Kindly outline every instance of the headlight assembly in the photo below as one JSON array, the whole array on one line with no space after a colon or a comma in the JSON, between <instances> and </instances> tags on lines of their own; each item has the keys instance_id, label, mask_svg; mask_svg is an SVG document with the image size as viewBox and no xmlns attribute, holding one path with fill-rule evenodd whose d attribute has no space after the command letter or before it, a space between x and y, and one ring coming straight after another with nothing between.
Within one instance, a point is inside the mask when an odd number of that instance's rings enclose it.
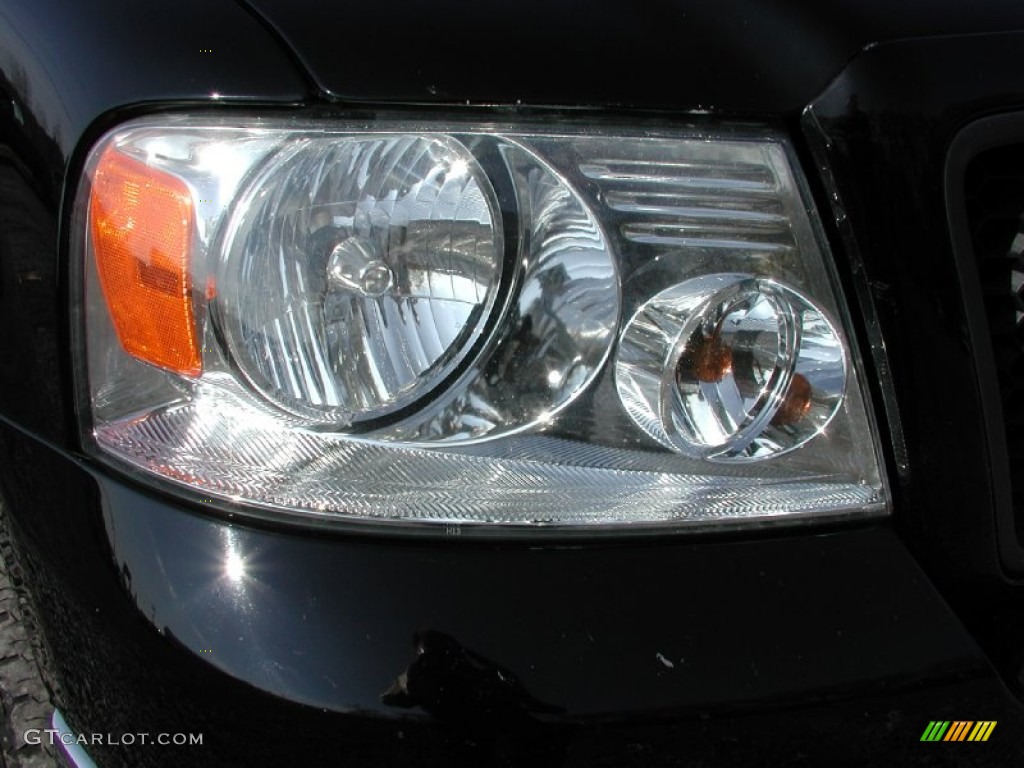
<instances>
[{"instance_id":1,"label":"headlight assembly","mask_svg":"<svg viewBox=\"0 0 1024 768\"><path fill-rule=\"evenodd\" d=\"M208 498L240 503L253 514L345 522L476 524L472 530L637 528L880 513L887 504L877 444L830 269L783 140L775 135L655 135L382 121L326 124L180 117L138 120L108 133L90 152L75 211L75 252L84 277L81 338L87 365L87 446L100 457L151 481L172 483Z\"/></svg>"}]
</instances>

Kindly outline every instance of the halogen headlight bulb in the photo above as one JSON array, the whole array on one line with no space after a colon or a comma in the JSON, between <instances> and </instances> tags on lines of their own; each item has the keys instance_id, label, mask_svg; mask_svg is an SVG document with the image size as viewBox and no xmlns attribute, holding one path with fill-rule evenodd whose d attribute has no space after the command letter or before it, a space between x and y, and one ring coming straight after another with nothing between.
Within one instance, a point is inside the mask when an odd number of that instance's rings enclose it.
<instances>
[{"instance_id":1,"label":"halogen headlight bulb","mask_svg":"<svg viewBox=\"0 0 1024 768\"><path fill-rule=\"evenodd\" d=\"M343 139L299 138L279 151L250 182L227 228L223 261L216 276L215 316L234 362L259 392L277 405L313 423L336 426L368 421L392 413L418 400L453 372L482 332L497 296L504 256L500 215L492 187L471 153L453 137L373 135Z\"/></svg>"},{"instance_id":2,"label":"halogen headlight bulb","mask_svg":"<svg viewBox=\"0 0 1024 768\"><path fill-rule=\"evenodd\" d=\"M740 274L714 274L688 280L659 293L638 309L623 332L616 368L616 382L621 399L631 417L648 434L666 446L696 458L725 461L759 460L794 449L824 429L840 405L846 380L846 355L841 341L822 311L799 293L777 281Z\"/></svg>"}]
</instances>

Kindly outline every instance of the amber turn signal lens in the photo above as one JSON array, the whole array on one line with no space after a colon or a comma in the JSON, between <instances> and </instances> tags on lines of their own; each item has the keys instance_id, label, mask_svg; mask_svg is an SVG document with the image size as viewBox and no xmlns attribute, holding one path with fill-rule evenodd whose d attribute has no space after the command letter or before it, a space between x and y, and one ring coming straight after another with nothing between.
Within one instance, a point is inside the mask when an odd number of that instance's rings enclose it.
<instances>
[{"instance_id":1,"label":"amber turn signal lens","mask_svg":"<svg viewBox=\"0 0 1024 768\"><path fill-rule=\"evenodd\" d=\"M195 226L191 193L183 181L109 147L103 155L93 175L90 210L92 244L101 286L116 333L125 350L136 358L172 371L194 376L201 372L202 361L193 306L190 254Z\"/></svg>"}]
</instances>

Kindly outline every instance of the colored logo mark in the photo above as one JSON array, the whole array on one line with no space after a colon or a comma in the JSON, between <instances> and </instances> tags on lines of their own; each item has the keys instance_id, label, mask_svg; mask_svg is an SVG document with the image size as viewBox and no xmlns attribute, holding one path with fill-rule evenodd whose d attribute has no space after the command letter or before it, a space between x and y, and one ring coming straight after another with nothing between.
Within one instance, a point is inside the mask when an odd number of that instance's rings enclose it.
<instances>
[{"instance_id":1,"label":"colored logo mark","mask_svg":"<svg viewBox=\"0 0 1024 768\"><path fill-rule=\"evenodd\" d=\"M987 741L998 721L930 721L919 741Z\"/></svg>"}]
</instances>

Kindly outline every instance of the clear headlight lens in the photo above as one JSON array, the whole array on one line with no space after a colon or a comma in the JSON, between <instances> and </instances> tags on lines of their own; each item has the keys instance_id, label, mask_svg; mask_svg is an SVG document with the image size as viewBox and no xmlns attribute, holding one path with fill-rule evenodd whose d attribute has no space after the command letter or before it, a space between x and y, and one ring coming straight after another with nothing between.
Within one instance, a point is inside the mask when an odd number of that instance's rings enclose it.
<instances>
[{"instance_id":1,"label":"clear headlight lens","mask_svg":"<svg viewBox=\"0 0 1024 768\"><path fill-rule=\"evenodd\" d=\"M91 152L76 210L85 285L83 328L87 358L91 445L107 459L210 497L245 503L253 513L337 520L567 526L678 524L883 512L886 501L877 445L825 254L781 140L772 136L689 137L565 132L559 135L489 126L306 124L183 118L139 120L112 131Z\"/></svg>"},{"instance_id":2,"label":"clear headlight lens","mask_svg":"<svg viewBox=\"0 0 1024 768\"><path fill-rule=\"evenodd\" d=\"M223 259L216 269L217 311L228 351L256 390L284 408L311 421L341 426L386 415L420 399L456 368L479 337L496 301L504 260L500 214L492 187L471 153L451 137L391 136L346 139L304 138L287 143L248 184L226 225Z\"/></svg>"}]
</instances>

